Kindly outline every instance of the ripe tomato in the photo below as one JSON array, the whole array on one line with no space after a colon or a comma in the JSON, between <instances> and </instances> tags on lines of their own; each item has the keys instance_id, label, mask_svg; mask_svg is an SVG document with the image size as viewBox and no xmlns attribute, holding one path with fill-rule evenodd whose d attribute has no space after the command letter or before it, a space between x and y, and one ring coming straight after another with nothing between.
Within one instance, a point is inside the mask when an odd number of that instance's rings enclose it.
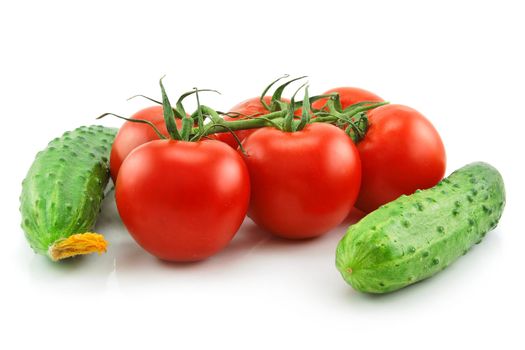
<instances>
[{"instance_id":1,"label":"ripe tomato","mask_svg":"<svg viewBox=\"0 0 525 350\"><path fill-rule=\"evenodd\" d=\"M213 140L205 140L198 142L189 142L169 140L155 140L147 143L133 150L122 164L116 183L116 201L119 213L126 227L137 243L150 253L164 260L177 261L192 261L204 259L223 249L232 238L242 223L248 207L250 187L247 169L242 159L234 150L220 142Z\"/></svg>"},{"instance_id":2,"label":"ripe tomato","mask_svg":"<svg viewBox=\"0 0 525 350\"><path fill-rule=\"evenodd\" d=\"M141 123L126 121L119 130L113 144L110 156L110 170L113 181L116 182L117 176L122 163L130 152L137 147L145 143L159 138L151 126ZM153 123L164 136L169 136L165 125L162 106L152 106L141 110L134 114L131 118L147 120ZM176 120L178 126L180 127L182 121Z\"/></svg>"},{"instance_id":3,"label":"ripe tomato","mask_svg":"<svg viewBox=\"0 0 525 350\"><path fill-rule=\"evenodd\" d=\"M260 101L260 97L255 97L246 100L236 105L230 109L230 112L239 113L246 116L256 115L261 116L270 113L263 105ZM229 132L215 134L215 138L220 141L225 142L233 148L237 150L238 144L233 135ZM240 141L244 140L247 136L253 133L257 129L249 129L245 130L234 131L236 135ZM242 116L236 118L228 116L224 116L225 121L237 120L242 119ZM272 96L265 96L264 100L266 104L270 105ZM289 102L289 100L283 98L282 101L285 102Z\"/></svg>"},{"instance_id":4,"label":"ripe tomato","mask_svg":"<svg viewBox=\"0 0 525 350\"><path fill-rule=\"evenodd\" d=\"M356 103L368 101L373 102L381 102L384 100L382 98L373 93L363 89L354 87L339 87L327 91L323 94L330 94L335 92L339 93L340 101L343 109L344 109ZM325 104L327 100L325 99L321 99L311 104L314 109L321 109Z\"/></svg>"},{"instance_id":5,"label":"ripe tomato","mask_svg":"<svg viewBox=\"0 0 525 350\"><path fill-rule=\"evenodd\" d=\"M249 171L252 191L249 213L254 222L263 228L281 237L296 239L314 237L325 233L343 221L350 211L358 194L361 178L361 166L357 150L349 137L340 128L327 124L315 123L306 126L303 130L295 132L286 132L273 128L263 128L256 131L244 140L243 145L247 155L243 156Z\"/></svg>"},{"instance_id":6,"label":"ripe tomato","mask_svg":"<svg viewBox=\"0 0 525 350\"><path fill-rule=\"evenodd\" d=\"M370 127L364 139L357 145L362 164L363 178L360 193L356 203L356 207L366 212L372 211L381 205L391 201L404 194L408 195L419 189L429 188L437 184L444 175L446 167L446 158L444 146L438 133L431 123L422 115L414 109L400 105L384 105L370 111L368 115Z\"/></svg>"}]
</instances>

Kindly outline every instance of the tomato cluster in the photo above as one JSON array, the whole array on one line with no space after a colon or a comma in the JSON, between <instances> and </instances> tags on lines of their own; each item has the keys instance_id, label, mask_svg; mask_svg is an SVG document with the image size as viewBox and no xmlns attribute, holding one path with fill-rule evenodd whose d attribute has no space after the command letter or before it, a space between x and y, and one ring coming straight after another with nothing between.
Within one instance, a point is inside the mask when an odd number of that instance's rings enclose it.
<instances>
[{"instance_id":1,"label":"tomato cluster","mask_svg":"<svg viewBox=\"0 0 525 350\"><path fill-rule=\"evenodd\" d=\"M159 133L168 137L170 132L165 123L168 104L147 108L134 115L133 119L147 120L158 128L157 132L149 125L126 121L115 139L111 155L111 175L116 184L116 201L121 218L132 236L145 250L162 259L174 261L192 261L207 258L224 248L236 233L246 215L263 229L283 238L302 239L322 235L341 223L354 206L367 213L402 195L433 186L444 176L446 163L444 146L438 133L429 121L417 111L403 105L385 104L361 113L361 118L365 118L367 127L361 140L354 142L347 133L355 118L337 123L325 123L322 116L331 116L333 106L341 116L360 104L384 101L380 97L363 89L344 87L330 90L318 98L304 100L296 107L294 100L266 96L247 100L235 106L223 118L222 128L210 127L205 137L195 137L190 140L159 139ZM277 127L269 118L286 116L287 108L292 115L288 121L293 130ZM242 121L259 119L262 127L242 128ZM206 131L201 120L192 125ZM177 119L175 126L184 128L182 120ZM337 104L329 103L334 95ZM309 122L301 124L302 117ZM270 125L263 124L267 118Z\"/></svg>"}]
</instances>

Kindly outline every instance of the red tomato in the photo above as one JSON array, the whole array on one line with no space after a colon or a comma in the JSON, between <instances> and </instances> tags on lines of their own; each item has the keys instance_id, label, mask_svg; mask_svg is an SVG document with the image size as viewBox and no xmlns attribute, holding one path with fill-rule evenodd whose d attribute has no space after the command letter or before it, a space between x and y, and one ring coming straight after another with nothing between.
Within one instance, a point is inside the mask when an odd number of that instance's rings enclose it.
<instances>
[{"instance_id":1,"label":"red tomato","mask_svg":"<svg viewBox=\"0 0 525 350\"><path fill-rule=\"evenodd\" d=\"M246 100L236 105L230 109L230 112L240 113L240 114L248 116L255 115L261 116L270 113L263 105L260 101L260 97L255 97ZM215 134L215 138L220 141L225 142L233 148L237 150L238 144L233 135L229 132ZM247 136L253 133L257 129L249 129L245 130L234 131L236 135L240 141L244 140ZM227 116L223 116L226 121L239 120L244 118L241 116L236 118ZM264 101L270 106L272 96L265 96ZM280 99L285 102L289 102L289 99Z\"/></svg>"},{"instance_id":2,"label":"red tomato","mask_svg":"<svg viewBox=\"0 0 525 350\"><path fill-rule=\"evenodd\" d=\"M446 167L446 158L444 146L438 133L431 123L422 115L414 109L405 106L392 104L379 107L370 111L368 115L370 127L364 139L357 144L362 164L363 177L360 194L356 203L356 207L366 212L373 211L378 207L399 197L404 194L408 195L419 189L424 189L432 187L438 183L444 175Z\"/></svg>"},{"instance_id":3,"label":"red tomato","mask_svg":"<svg viewBox=\"0 0 525 350\"><path fill-rule=\"evenodd\" d=\"M242 223L248 207L250 187L247 169L242 159L234 150L220 142L213 140L205 140L198 142L189 142L169 140L156 140L145 144L132 151L122 164L116 184L116 201L119 213L126 227L137 243L150 253L164 260L177 261L195 261L209 257L224 248L232 238Z\"/></svg>"},{"instance_id":4,"label":"red tomato","mask_svg":"<svg viewBox=\"0 0 525 350\"><path fill-rule=\"evenodd\" d=\"M110 158L110 170L113 181L115 182L122 163L130 152L137 147L145 143L159 138L151 126L141 123L126 121L119 130L112 146ZM164 120L162 106L153 106L140 110L130 118L147 120L151 122L166 136L168 135ZM178 126L180 127L182 121L176 120Z\"/></svg>"},{"instance_id":5,"label":"red tomato","mask_svg":"<svg viewBox=\"0 0 525 350\"><path fill-rule=\"evenodd\" d=\"M385 100L373 93L363 89L354 87L339 87L327 91L323 94L330 94L335 92L339 93L340 99L341 104L343 109L344 109L356 103L368 101L373 102L381 102ZM327 100L326 99L322 99L314 102L311 106L315 109L321 109L325 104Z\"/></svg>"},{"instance_id":6,"label":"red tomato","mask_svg":"<svg viewBox=\"0 0 525 350\"><path fill-rule=\"evenodd\" d=\"M284 132L274 128L265 128L259 129L244 140L243 145L247 154L244 158L249 171L252 191L249 213L254 222L263 228L281 237L296 239L314 237L325 233L343 221L350 211L358 194L361 178L361 166L357 150L349 137L339 128L328 124L314 123L297 132Z\"/></svg>"}]
</instances>

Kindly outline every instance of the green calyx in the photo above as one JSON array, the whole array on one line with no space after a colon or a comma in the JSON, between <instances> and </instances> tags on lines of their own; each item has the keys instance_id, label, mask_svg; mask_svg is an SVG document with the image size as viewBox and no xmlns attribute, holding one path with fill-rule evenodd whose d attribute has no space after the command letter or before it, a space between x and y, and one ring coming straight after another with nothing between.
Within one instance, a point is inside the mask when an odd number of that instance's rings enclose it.
<instances>
[{"instance_id":1,"label":"green calyx","mask_svg":"<svg viewBox=\"0 0 525 350\"><path fill-rule=\"evenodd\" d=\"M335 92L328 99L325 105L319 110L314 111L315 115L318 116L313 122L331 122L345 131L352 139L354 143L360 142L365 136L369 126L369 123L366 111L388 104L390 102L375 102L365 101L354 104L344 109L342 107L339 95Z\"/></svg>"},{"instance_id":2,"label":"green calyx","mask_svg":"<svg viewBox=\"0 0 525 350\"><path fill-rule=\"evenodd\" d=\"M267 114L245 115L238 113L223 113L200 103L199 92L219 92L215 90L195 88L181 95L173 107L170 101L163 84L163 77L159 82L161 90L162 102L143 95L137 95L130 98L142 97L163 106L164 119L168 135L163 135L154 124L149 121L131 118L127 118L111 113L106 113L97 118L97 120L109 114L128 121L146 124L153 128L160 139L169 139L184 141L198 141L210 135L219 133L230 132L240 145L240 141L234 131L271 127L287 132L297 132L303 130L308 124L321 122L333 124L343 129L352 139L356 143L363 139L368 128L368 119L365 112L372 109L388 103L389 102L361 102L343 109L338 94L317 95L310 97L308 84L304 83L295 91L289 102L282 100L282 96L286 88L292 83L305 78L305 76L292 79L278 86L272 96L269 104L265 98L267 93L275 84L290 76L286 75L275 80L264 89L260 98L260 102L268 112ZM194 94L197 101L197 108L190 116L186 111L183 104L184 99ZM322 99L328 100L321 109L314 109L311 104ZM304 95L302 100L296 101L296 96L304 87ZM226 115L237 119L227 121L222 117ZM177 124L176 119L181 120L179 127ZM295 114L301 109L300 115Z\"/></svg>"},{"instance_id":3,"label":"green calyx","mask_svg":"<svg viewBox=\"0 0 525 350\"><path fill-rule=\"evenodd\" d=\"M264 98L270 89L278 82L289 77L290 75L286 74L281 77L277 79L267 86L263 91L260 97L260 102L269 112L273 112L286 109L288 103L282 102L282 95L287 86L296 81L306 78L306 76L295 78L277 87L272 96L270 105L267 104Z\"/></svg>"},{"instance_id":4,"label":"green calyx","mask_svg":"<svg viewBox=\"0 0 525 350\"><path fill-rule=\"evenodd\" d=\"M208 91L219 93L218 91L209 89L200 89L195 88L191 91L182 94L176 102L175 108L172 107L162 82L164 76L159 82L161 90L164 118L170 138L175 140L190 141L194 138L193 129L194 125L197 124L199 132L204 131L204 116L200 108L200 102L198 94L199 92ZM188 115L185 110L183 104L183 100L187 97L194 94L196 95L198 106L197 113L194 115ZM175 121L175 118L183 120L182 121L181 129L179 130Z\"/></svg>"},{"instance_id":5,"label":"green calyx","mask_svg":"<svg viewBox=\"0 0 525 350\"><path fill-rule=\"evenodd\" d=\"M164 87L162 81L162 77L159 82L161 88L164 119L166 124L167 129L171 139L180 140L182 139L182 135L179 132L175 120L175 112L172 108ZM185 112L183 115L179 117L185 118ZM184 125L184 118L183 123ZM180 112L177 113L180 114Z\"/></svg>"},{"instance_id":6,"label":"green calyx","mask_svg":"<svg viewBox=\"0 0 525 350\"><path fill-rule=\"evenodd\" d=\"M288 107L287 114L284 120L283 127L282 131L293 132L300 131L309 123L310 119L310 114L311 108L308 96L308 87L306 82L305 84L301 85L291 97L291 101ZM305 90L305 93L302 106L302 111L300 121L295 118L296 107L295 98L297 94L304 86Z\"/></svg>"}]
</instances>

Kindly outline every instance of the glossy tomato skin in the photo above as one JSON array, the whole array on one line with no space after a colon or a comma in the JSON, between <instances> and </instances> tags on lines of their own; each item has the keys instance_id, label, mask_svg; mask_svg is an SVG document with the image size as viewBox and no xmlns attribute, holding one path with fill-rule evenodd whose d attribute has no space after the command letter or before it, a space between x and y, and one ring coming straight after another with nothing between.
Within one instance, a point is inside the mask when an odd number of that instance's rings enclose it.
<instances>
[{"instance_id":1,"label":"glossy tomato skin","mask_svg":"<svg viewBox=\"0 0 525 350\"><path fill-rule=\"evenodd\" d=\"M156 140L145 144L133 150L122 164L116 184L116 201L119 213L127 229L140 246L158 258L170 261L194 261L204 259L216 253L225 247L240 227L248 209L250 187L247 169L241 157L234 150L220 142L213 140L206 140L198 142L189 142L169 140Z\"/></svg>"},{"instance_id":2,"label":"glossy tomato skin","mask_svg":"<svg viewBox=\"0 0 525 350\"><path fill-rule=\"evenodd\" d=\"M357 146L362 164L363 177L360 194L355 206L365 212L370 212L382 205L395 199L404 194L409 195L419 189L426 189L434 186L443 178L446 168L446 157L444 145L438 133L432 124L421 114L415 110L406 106L392 104L379 107L368 113L370 127L365 137Z\"/></svg>"},{"instance_id":3,"label":"glossy tomato skin","mask_svg":"<svg viewBox=\"0 0 525 350\"><path fill-rule=\"evenodd\" d=\"M348 215L358 194L361 178L361 167L357 150L349 137L341 130L335 126L321 123L315 123L307 126L301 131L290 133L271 128L259 129L244 140L243 145L247 154L244 158L249 171L252 190L249 212L250 218L262 228L284 238L299 239L314 237L325 233L342 222Z\"/></svg>"},{"instance_id":4,"label":"glossy tomato skin","mask_svg":"<svg viewBox=\"0 0 525 350\"><path fill-rule=\"evenodd\" d=\"M159 138L151 126L141 123L126 121L119 130L112 146L110 157L110 170L112 179L115 183L121 164L131 151L137 147L147 142L154 140L158 140ZM169 136L165 125L162 106L152 106L141 110L134 114L131 118L136 119L148 120L154 124L164 136ZM177 119L176 122L179 127L181 126L181 120Z\"/></svg>"},{"instance_id":5,"label":"glossy tomato skin","mask_svg":"<svg viewBox=\"0 0 525 350\"><path fill-rule=\"evenodd\" d=\"M339 93L340 99L341 104L343 109L344 109L356 103L368 101L373 102L380 102L384 101L381 97L369 91L360 88L352 87L339 87L327 91L323 94L330 94L335 92ZM326 102L326 99L322 99L314 102L311 106L315 109L322 109Z\"/></svg>"},{"instance_id":6,"label":"glossy tomato skin","mask_svg":"<svg viewBox=\"0 0 525 350\"><path fill-rule=\"evenodd\" d=\"M261 116L270 113L263 105L260 101L260 97L254 97L241 102L230 109L230 112L239 113L243 115L248 116L256 115ZM220 141L224 142L234 149L238 148L238 143L230 132L215 134L215 138ZM235 131L236 137L241 141L245 139L249 135L256 131L256 129L248 129L244 130ZM239 120L243 117L238 117L236 118L228 116L224 116L225 121ZM271 103L271 96L265 96L264 100L269 106ZM289 102L289 99L280 99L285 102Z\"/></svg>"}]
</instances>

